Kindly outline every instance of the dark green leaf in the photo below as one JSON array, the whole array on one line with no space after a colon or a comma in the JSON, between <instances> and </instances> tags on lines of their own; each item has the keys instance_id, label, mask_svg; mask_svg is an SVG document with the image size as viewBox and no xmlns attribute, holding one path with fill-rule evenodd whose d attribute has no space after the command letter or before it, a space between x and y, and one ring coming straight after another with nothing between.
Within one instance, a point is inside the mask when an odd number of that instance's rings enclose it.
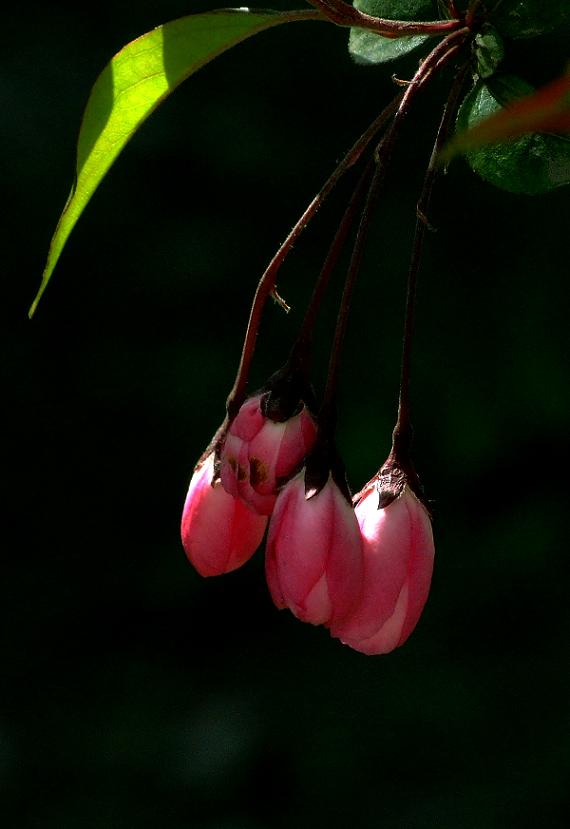
<instances>
[{"instance_id":1,"label":"dark green leaf","mask_svg":"<svg viewBox=\"0 0 570 829\"><path fill-rule=\"evenodd\" d=\"M570 183L570 139L561 136L539 133L531 133L507 142L481 148L467 153L466 157L473 170L486 180L505 190L516 193L535 194L546 192ZM532 88L518 77L506 76L486 83L480 81L466 97L458 114L457 127L459 131L469 129L500 110L508 103L532 92Z\"/></svg>"},{"instance_id":2,"label":"dark green leaf","mask_svg":"<svg viewBox=\"0 0 570 829\"><path fill-rule=\"evenodd\" d=\"M157 106L171 94L182 81L223 52L254 34L280 24L301 20L320 19L320 15L310 10L280 13L272 11L250 12L246 9L234 9L188 16L160 26L126 45L109 63L95 82L84 113L77 148L76 180L53 236L40 288L30 310L30 316L34 313L70 233L99 184L129 140Z\"/></svg>"},{"instance_id":3,"label":"dark green leaf","mask_svg":"<svg viewBox=\"0 0 570 829\"><path fill-rule=\"evenodd\" d=\"M351 28L349 39L349 52L356 62L366 64L384 63L398 58L410 52L418 47L428 39L426 35L418 35L395 39L386 38L371 32L356 28ZM436 8L431 0L355 0L354 7L367 14L377 17L394 20L428 20L438 19L439 15Z\"/></svg>"},{"instance_id":4,"label":"dark green leaf","mask_svg":"<svg viewBox=\"0 0 570 829\"><path fill-rule=\"evenodd\" d=\"M504 48L503 41L497 30L490 26L486 26L475 36L474 43L474 50L477 62L477 70L480 77L484 79L488 78L493 75L504 56Z\"/></svg>"},{"instance_id":5,"label":"dark green leaf","mask_svg":"<svg viewBox=\"0 0 570 829\"><path fill-rule=\"evenodd\" d=\"M567 73L534 91L528 92L529 88L526 83L516 79L516 88L521 95L513 100L512 96L513 84L505 84L503 79L497 78L489 85L494 96L502 106L492 114L477 123L469 129L456 133L452 140L447 143L440 155L441 162L445 163L458 154L466 153L479 148L517 138L526 134L539 133L570 134L570 74Z\"/></svg>"},{"instance_id":6,"label":"dark green leaf","mask_svg":"<svg viewBox=\"0 0 570 829\"><path fill-rule=\"evenodd\" d=\"M570 0L498 0L496 11L491 13L491 22L504 37L519 38L529 38L561 28L570 26Z\"/></svg>"},{"instance_id":7,"label":"dark green leaf","mask_svg":"<svg viewBox=\"0 0 570 829\"><path fill-rule=\"evenodd\" d=\"M534 87L522 78L514 75L500 75L487 81L487 85L496 101L503 107L530 94L534 91Z\"/></svg>"}]
</instances>

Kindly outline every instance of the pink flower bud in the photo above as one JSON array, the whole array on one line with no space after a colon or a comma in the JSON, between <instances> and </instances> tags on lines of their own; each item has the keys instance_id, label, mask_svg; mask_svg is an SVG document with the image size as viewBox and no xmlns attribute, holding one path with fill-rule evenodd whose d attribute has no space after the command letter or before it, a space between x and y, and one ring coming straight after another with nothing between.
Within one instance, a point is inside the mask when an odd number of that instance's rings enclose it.
<instances>
[{"instance_id":1,"label":"pink flower bud","mask_svg":"<svg viewBox=\"0 0 570 829\"><path fill-rule=\"evenodd\" d=\"M214 451L202 463L197 465L190 483L183 511L181 529L182 542L188 559L202 576L220 575L238 568L250 558L260 544L266 528L267 518L251 511L244 503L227 494L219 480L212 483L214 471Z\"/></svg>"},{"instance_id":2,"label":"pink flower bud","mask_svg":"<svg viewBox=\"0 0 570 829\"><path fill-rule=\"evenodd\" d=\"M330 475L323 488L307 500L304 471L293 478L279 494L270 523L266 554L266 574L271 596L279 609L287 607L302 621L326 625L344 620L354 606L360 592L362 573L362 548L358 524L353 510Z\"/></svg>"},{"instance_id":3,"label":"pink flower bud","mask_svg":"<svg viewBox=\"0 0 570 829\"><path fill-rule=\"evenodd\" d=\"M374 480L365 487L355 511L362 534L364 561L363 588L359 603L347 621L334 627L331 632L349 646L366 654L380 654L389 652L404 643L413 630L421 614L429 593L434 561L434 545L430 518L425 508L406 484L400 496L386 507L379 509L379 493Z\"/></svg>"},{"instance_id":4,"label":"pink flower bud","mask_svg":"<svg viewBox=\"0 0 570 829\"><path fill-rule=\"evenodd\" d=\"M263 414L263 395L257 395L245 401L230 426L222 448L220 474L222 483L226 491L235 497L240 498L259 514L268 515L273 511L279 483L290 475L300 463L314 443L317 430L315 422L304 405L297 415L282 422L276 422Z\"/></svg>"}]
</instances>

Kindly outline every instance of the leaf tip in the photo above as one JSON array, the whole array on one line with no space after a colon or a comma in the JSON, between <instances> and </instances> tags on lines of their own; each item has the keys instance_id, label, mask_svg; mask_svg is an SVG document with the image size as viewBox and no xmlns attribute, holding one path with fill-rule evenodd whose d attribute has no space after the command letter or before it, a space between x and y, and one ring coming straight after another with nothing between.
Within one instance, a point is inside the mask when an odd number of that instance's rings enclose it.
<instances>
[{"instance_id":1,"label":"leaf tip","mask_svg":"<svg viewBox=\"0 0 570 829\"><path fill-rule=\"evenodd\" d=\"M40 301L47 286L53 267L46 266L46 268L42 276L42 281L33 301L28 311L28 319L32 319L34 316Z\"/></svg>"},{"instance_id":2,"label":"leaf tip","mask_svg":"<svg viewBox=\"0 0 570 829\"><path fill-rule=\"evenodd\" d=\"M29 308L28 313L28 319L30 320L34 317L40 298L40 294L39 291Z\"/></svg>"}]
</instances>

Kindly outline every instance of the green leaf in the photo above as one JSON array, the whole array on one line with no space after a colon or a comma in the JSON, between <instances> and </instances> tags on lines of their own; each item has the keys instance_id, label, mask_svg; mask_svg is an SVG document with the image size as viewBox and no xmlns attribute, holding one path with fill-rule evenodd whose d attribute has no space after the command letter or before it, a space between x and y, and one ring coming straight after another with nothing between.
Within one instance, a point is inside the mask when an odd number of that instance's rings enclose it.
<instances>
[{"instance_id":1,"label":"green leaf","mask_svg":"<svg viewBox=\"0 0 570 829\"><path fill-rule=\"evenodd\" d=\"M76 179L52 239L40 288L28 313L32 316L46 287L70 233L102 179L127 143L150 114L188 77L221 53L254 34L280 24L296 21L322 19L320 14L312 10L284 12L267 11L250 12L246 9L233 9L188 16L160 26L126 45L103 70L93 86L83 117L77 147Z\"/></svg>"},{"instance_id":2,"label":"green leaf","mask_svg":"<svg viewBox=\"0 0 570 829\"><path fill-rule=\"evenodd\" d=\"M485 147L465 153L471 168L484 179L506 191L533 195L546 192L570 183L570 141L567 137L540 133L530 133L508 142ZM458 114L457 131L467 130L498 112L509 103L531 93L534 89L521 79L514 76L505 76L486 82L478 82L465 99Z\"/></svg>"},{"instance_id":3,"label":"green leaf","mask_svg":"<svg viewBox=\"0 0 570 829\"><path fill-rule=\"evenodd\" d=\"M501 79L495 79L493 93L502 106L489 117L483 119L467 130L456 133L443 149L440 155L440 162L445 163L459 153L465 153L484 146L516 138L526 134L538 133L570 134L570 65L566 73L527 95L528 85L523 82L519 87L520 97L513 99L501 93Z\"/></svg>"},{"instance_id":4,"label":"green leaf","mask_svg":"<svg viewBox=\"0 0 570 829\"><path fill-rule=\"evenodd\" d=\"M488 25L483 27L481 31L477 33L474 39L474 52L477 63L477 70L480 77L484 79L491 77L504 57L504 48L503 41L497 30Z\"/></svg>"},{"instance_id":5,"label":"green leaf","mask_svg":"<svg viewBox=\"0 0 570 829\"><path fill-rule=\"evenodd\" d=\"M366 64L375 64L391 61L411 52L427 40L429 36L417 35L395 39L386 38L372 32L357 28L351 28L349 38L349 52L357 63ZM360 11L373 16L393 20L430 20L437 19L438 15L431 0L354 0L353 6Z\"/></svg>"},{"instance_id":6,"label":"green leaf","mask_svg":"<svg viewBox=\"0 0 570 829\"><path fill-rule=\"evenodd\" d=\"M570 3L566 0L501 0L496 5L496 11L491 11L490 20L504 37L517 38L530 38L559 29L570 26Z\"/></svg>"}]
</instances>

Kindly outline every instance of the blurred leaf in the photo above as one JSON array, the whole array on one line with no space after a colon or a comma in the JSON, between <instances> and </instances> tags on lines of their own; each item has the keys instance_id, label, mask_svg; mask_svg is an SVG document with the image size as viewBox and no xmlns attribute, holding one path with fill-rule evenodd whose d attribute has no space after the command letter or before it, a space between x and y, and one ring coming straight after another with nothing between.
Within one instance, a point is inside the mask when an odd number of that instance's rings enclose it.
<instances>
[{"instance_id":1,"label":"blurred leaf","mask_svg":"<svg viewBox=\"0 0 570 829\"><path fill-rule=\"evenodd\" d=\"M457 154L508 139L516 138L526 133L541 132L566 133L570 132L570 72L534 92L508 104L493 115L480 122L470 129L457 135L448 145L442 154L443 160L448 160ZM495 89L495 96L500 99L500 93Z\"/></svg>"},{"instance_id":2,"label":"blurred leaf","mask_svg":"<svg viewBox=\"0 0 570 829\"><path fill-rule=\"evenodd\" d=\"M515 138L510 141L467 151L466 157L473 170L486 180L505 190L516 193L536 194L549 191L570 182L570 139L562 136L532 132ZM497 119L499 115L508 118L514 101L533 92L532 88L518 77L506 76L486 83L480 81L466 97L460 109L457 120L457 129L469 131L492 116ZM460 135L444 156L449 158L466 139Z\"/></svg>"},{"instance_id":3,"label":"blurred leaf","mask_svg":"<svg viewBox=\"0 0 570 829\"><path fill-rule=\"evenodd\" d=\"M503 36L514 38L529 38L561 28L570 26L570 3L566 0L498 0L496 11L491 13L491 20Z\"/></svg>"},{"instance_id":4,"label":"blurred leaf","mask_svg":"<svg viewBox=\"0 0 570 829\"><path fill-rule=\"evenodd\" d=\"M474 37L474 51L477 62L477 70L480 77L485 79L493 75L504 56L504 48L503 41L497 30L490 26L486 26Z\"/></svg>"},{"instance_id":5,"label":"blurred leaf","mask_svg":"<svg viewBox=\"0 0 570 829\"><path fill-rule=\"evenodd\" d=\"M129 43L107 65L94 84L84 113L77 145L76 179L53 236L39 291L29 311L31 318L47 285L69 235L99 184L129 140L152 112L184 80L218 55L254 34L280 24L302 20L321 19L320 15L312 10L284 12L267 11L250 13L247 9L232 9L188 16L160 26Z\"/></svg>"},{"instance_id":6,"label":"blurred leaf","mask_svg":"<svg viewBox=\"0 0 570 829\"><path fill-rule=\"evenodd\" d=\"M414 50L429 38L425 35L417 35L395 39L383 37L375 33L356 28L351 28L349 38L349 52L357 63L369 64L384 63L398 58ZM353 5L357 10L376 17L394 20L430 20L439 18L431 0L355 0Z\"/></svg>"}]
</instances>

